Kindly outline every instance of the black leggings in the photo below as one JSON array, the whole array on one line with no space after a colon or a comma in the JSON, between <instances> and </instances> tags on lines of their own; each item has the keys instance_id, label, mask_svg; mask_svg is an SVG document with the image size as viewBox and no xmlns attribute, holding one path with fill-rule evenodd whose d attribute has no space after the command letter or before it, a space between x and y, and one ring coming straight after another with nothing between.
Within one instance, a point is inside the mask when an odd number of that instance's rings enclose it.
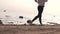
<instances>
[{"instance_id":1,"label":"black leggings","mask_svg":"<svg viewBox=\"0 0 60 34\"><path fill-rule=\"evenodd\" d=\"M39 21L42 26L42 24L41 19L44 6L38 6L38 15L34 17L34 20L33 18L32 22L36 20L38 17L39 19Z\"/></svg>"}]
</instances>

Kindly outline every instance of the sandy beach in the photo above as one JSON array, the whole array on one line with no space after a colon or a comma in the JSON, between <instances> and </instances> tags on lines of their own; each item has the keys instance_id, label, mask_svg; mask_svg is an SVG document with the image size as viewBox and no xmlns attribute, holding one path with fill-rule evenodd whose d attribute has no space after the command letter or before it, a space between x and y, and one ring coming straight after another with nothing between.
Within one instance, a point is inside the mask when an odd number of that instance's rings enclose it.
<instances>
[{"instance_id":1,"label":"sandy beach","mask_svg":"<svg viewBox=\"0 0 60 34\"><path fill-rule=\"evenodd\" d=\"M60 25L50 25L38 26L33 25L31 26L27 25L29 26L19 25L0 25L0 34L60 34Z\"/></svg>"}]
</instances>

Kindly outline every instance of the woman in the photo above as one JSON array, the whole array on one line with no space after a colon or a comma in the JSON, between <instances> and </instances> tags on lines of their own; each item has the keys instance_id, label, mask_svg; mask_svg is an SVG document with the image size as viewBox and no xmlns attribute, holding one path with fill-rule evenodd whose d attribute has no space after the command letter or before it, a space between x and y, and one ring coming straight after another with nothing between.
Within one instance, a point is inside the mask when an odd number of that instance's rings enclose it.
<instances>
[{"instance_id":1,"label":"woman","mask_svg":"<svg viewBox=\"0 0 60 34\"><path fill-rule=\"evenodd\" d=\"M41 18L43 10L45 3L46 2L48 1L46 0L35 0L35 3L36 1L39 5L38 6L38 15L34 17L35 18L31 21L34 22L38 17L39 19L39 21L42 26L42 23Z\"/></svg>"}]
</instances>

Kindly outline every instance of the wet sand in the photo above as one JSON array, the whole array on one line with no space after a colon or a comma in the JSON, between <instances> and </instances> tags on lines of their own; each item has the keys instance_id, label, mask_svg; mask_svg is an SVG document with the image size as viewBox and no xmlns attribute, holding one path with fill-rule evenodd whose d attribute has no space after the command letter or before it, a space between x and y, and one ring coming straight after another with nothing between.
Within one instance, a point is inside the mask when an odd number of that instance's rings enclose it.
<instances>
[{"instance_id":1,"label":"wet sand","mask_svg":"<svg viewBox=\"0 0 60 34\"><path fill-rule=\"evenodd\" d=\"M0 25L0 34L60 34L60 25L52 25L54 26L49 25L39 26L32 25L32 26L27 25L29 26L19 25Z\"/></svg>"}]
</instances>

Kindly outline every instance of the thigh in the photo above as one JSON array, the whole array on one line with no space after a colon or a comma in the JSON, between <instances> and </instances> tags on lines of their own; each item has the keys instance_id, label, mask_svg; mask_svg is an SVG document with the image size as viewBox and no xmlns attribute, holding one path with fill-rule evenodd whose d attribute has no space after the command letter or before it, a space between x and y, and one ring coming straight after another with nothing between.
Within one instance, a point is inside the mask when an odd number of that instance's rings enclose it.
<instances>
[{"instance_id":1,"label":"thigh","mask_svg":"<svg viewBox=\"0 0 60 34\"><path fill-rule=\"evenodd\" d=\"M44 6L38 6L38 12L40 15L43 11Z\"/></svg>"}]
</instances>

